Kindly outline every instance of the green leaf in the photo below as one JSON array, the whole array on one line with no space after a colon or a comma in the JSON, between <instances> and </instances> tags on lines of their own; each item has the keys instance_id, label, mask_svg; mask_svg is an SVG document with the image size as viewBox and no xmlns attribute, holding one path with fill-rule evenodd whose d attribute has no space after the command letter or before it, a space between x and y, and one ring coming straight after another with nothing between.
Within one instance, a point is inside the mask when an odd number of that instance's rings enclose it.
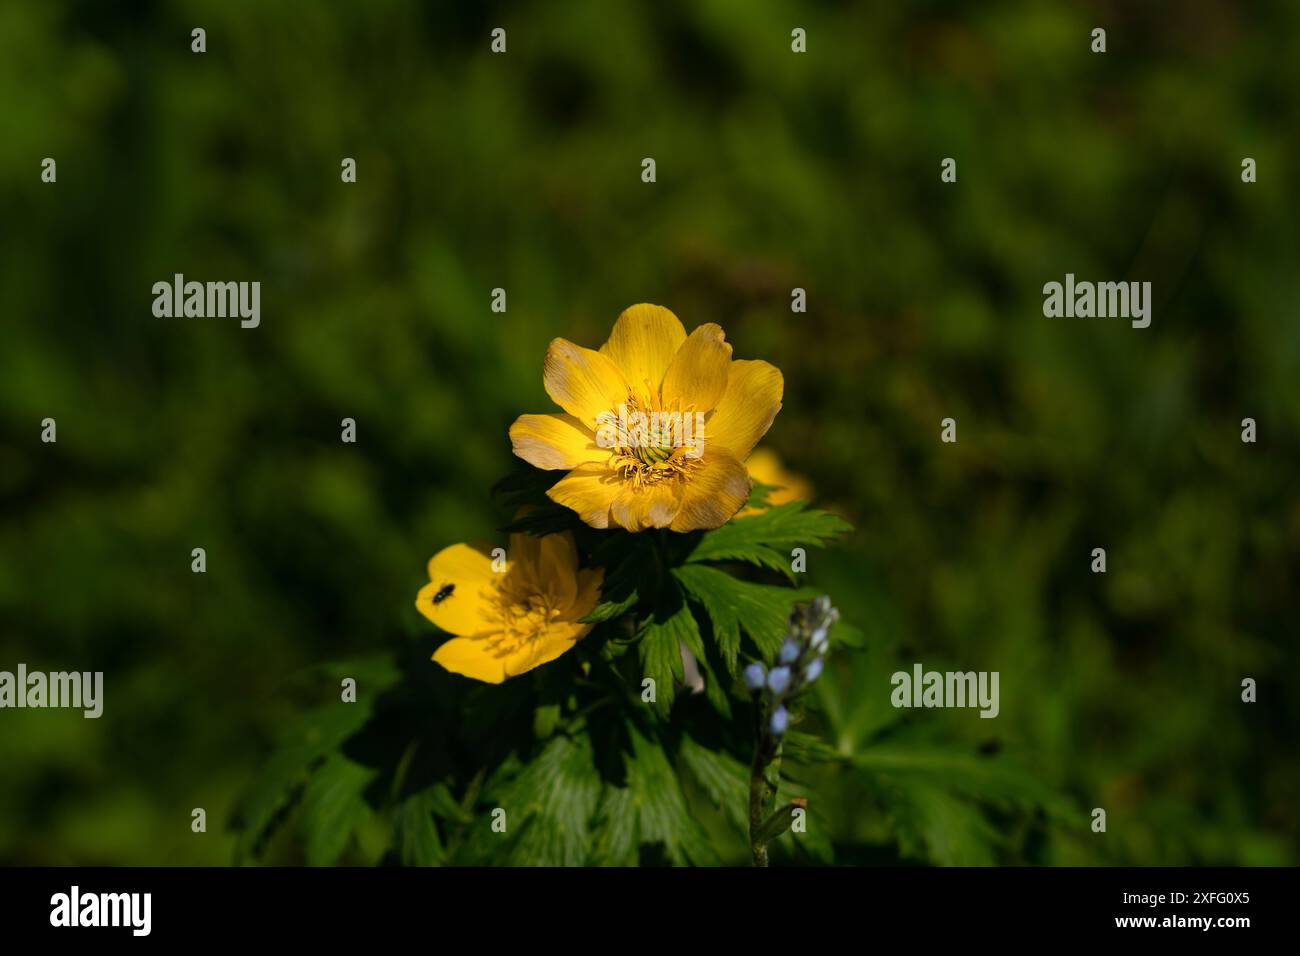
<instances>
[{"instance_id":1,"label":"green leaf","mask_svg":"<svg viewBox=\"0 0 1300 956\"><path fill-rule=\"evenodd\" d=\"M973 797L997 802L1018 803L1038 803L1047 810L1068 816L1071 810L1036 777L1000 758L979 756L963 752L939 749L923 749L913 745L872 747L852 757L851 762L858 769L880 776L940 779L948 789Z\"/></svg>"},{"instance_id":2,"label":"green leaf","mask_svg":"<svg viewBox=\"0 0 1300 956\"><path fill-rule=\"evenodd\" d=\"M606 866L634 866L638 861L639 831L635 796L630 789L610 786L603 793L595 827L597 835L593 864Z\"/></svg>"},{"instance_id":3,"label":"green leaf","mask_svg":"<svg viewBox=\"0 0 1300 956\"><path fill-rule=\"evenodd\" d=\"M637 604L642 593L653 594L656 570L653 548L646 538L631 535L615 536L593 555L593 563L602 564L608 569L602 587L601 600L591 612L580 620L584 623L599 623L619 617Z\"/></svg>"},{"instance_id":4,"label":"green leaf","mask_svg":"<svg viewBox=\"0 0 1300 956\"><path fill-rule=\"evenodd\" d=\"M452 822L460 824L468 824L474 821L473 815L469 812L455 799L447 785L442 782L438 782L425 791L430 809L437 816Z\"/></svg>"},{"instance_id":5,"label":"green leaf","mask_svg":"<svg viewBox=\"0 0 1300 956\"><path fill-rule=\"evenodd\" d=\"M336 754L330 756L311 778L303 797L302 827L306 844L307 864L313 866L330 866L338 861L355 829L370 816L371 810L363 795L366 788L375 777L376 771Z\"/></svg>"},{"instance_id":6,"label":"green leaf","mask_svg":"<svg viewBox=\"0 0 1300 956\"><path fill-rule=\"evenodd\" d=\"M722 659L731 674L735 676L742 630L750 636L764 658L771 659L777 652L786 633L789 614L794 602L815 596L816 592L754 583L739 580L719 569L704 565L689 564L673 569L673 575L708 614Z\"/></svg>"},{"instance_id":7,"label":"green leaf","mask_svg":"<svg viewBox=\"0 0 1300 956\"><path fill-rule=\"evenodd\" d=\"M675 864L711 864L719 862L706 835L690 811L678 777L660 740L649 737L629 723L629 734L632 749L626 763L627 787L637 811L639 842L643 845L661 844L669 861Z\"/></svg>"},{"instance_id":8,"label":"green leaf","mask_svg":"<svg viewBox=\"0 0 1300 956\"><path fill-rule=\"evenodd\" d=\"M361 728L370 717L369 698L364 696L352 704L332 704L308 712L288 731L251 788L241 801L238 817L241 836L236 858L251 854L277 814L290 802L298 788L307 780L313 766Z\"/></svg>"},{"instance_id":9,"label":"green leaf","mask_svg":"<svg viewBox=\"0 0 1300 956\"><path fill-rule=\"evenodd\" d=\"M711 662L712 655L707 654L697 630L696 637L699 647L688 645L702 674L706 698L725 721L730 719L732 711L729 695L729 686L735 677L722 678Z\"/></svg>"},{"instance_id":10,"label":"green leaf","mask_svg":"<svg viewBox=\"0 0 1300 956\"><path fill-rule=\"evenodd\" d=\"M845 759L845 755L815 735L793 730L787 733L784 743L784 753L789 758L802 763L832 762Z\"/></svg>"},{"instance_id":11,"label":"green leaf","mask_svg":"<svg viewBox=\"0 0 1300 956\"><path fill-rule=\"evenodd\" d=\"M553 735L559 723L561 715L561 706L557 703L540 705L535 709L533 725L534 736L541 741Z\"/></svg>"},{"instance_id":12,"label":"green leaf","mask_svg":"<svg viewBox=\"0 0 1300 956\"><path fill-rule=\"evenodd\" d=\"M687 736L682 738L678 751L678 758L682 766L708 797L715 807L719 808L734 827L742 833L746 833L748 826L748 800L749 768L745 763L725 751L713 750Z\"/></svg>"},{"instance_id":13,"label":"green leaf","mask_svg":"<svg viewBox=\"0 0 1300 956\"><path fill-rule=\"evenodd\" d=\"M637 865L645 854L650 860L661 859L674 864L710 864L719 862L707 835L693 814L664 744L653 732L644 732L631 722L625 724L627 748L622 752L625 786L606 785L595 827L597 837L592 863L600 865Z\"/></svg>"},{"instance_id":14,"label":"green leaf","mask_svg":"<svg viewBox=\"0 0 1300 956\"><path fill-rule=\"evenodd\" d=\"M435 799L431 789L411 795L400 804L395 814L394 827L399 856L403 865L412 866L434 866L442 863L444 851L433 817Z\"/></svg>"},{"instance_id":15,"label":"green leaf","mask_svg":"<svg viewBox=\"0 0 1300 956\"><path fill-rule=\"evenodd\" d=\"M751 483L751 488L750 495L745 506L747 508L766 508L768 498L772 492L778 490L781 486L764 484L754 480Z\"/></svg>"},{"instance_id":16,"label":"green leaf","mask_svg":"<svg viewBox=\"0 0 1300 956\"><path fill-rule=\"evenodd\" d=\"M834 515L824 511L808 508L805 502L792 502L770 508L760 514L734 519L717 529L704 534L689 557L689 562L722 561L742 561L778 571L794 580L791 565L791 549L818 547L852 530L851 525Z\"/></svg>"},{"instance_id":17,"label":"green leaf","mask_svg":"<svg viewBox=\"0 0 1300 956\"><path fill-rule=\"evenodd\" d=\"M886 809L902 854L947 865L985 865L996 861L996 849L1005 837L987 821L983 805L1005 808L1041 807L1049 816L1063 820L1078 818L1067 800L1030 774L1003 759L938 748L909 740L869 749L852 757L850 763L867 777L867 781Z\"/></svg>"},{"instance_id":18,"label":"green leaf","mask_svg":"<svg viewBox=\"0 0 1300 956\"><path fill-rule=\"evenodd\" d=\"M508 510L512 511L522 506L549 502L545 492L558 481L562 474L530 467L517 469L496 482L490 490L491 497Z\"/></svg>"},{"instance_id":19,"label":"green leaf","mask_svg":"<svg viewBox=\"0 0 1300 956\"><path fill-rule=\"evenodd\" d=\"M756 837L757 841L764 843L769 843L792 828L795 809L802 809L806 812L806 801L788 802L774 811L759 827Z\"/></svg>"},{"instance_id":20,"label":"green leaf","mask_svg":"<svg viewBox=\"0 0 1300 956\"><path fill-rule=\"evenodd\" d=\"M783 775L777 794L777 802L794 805L805 804L805 827L801 833L793 830L793 813L790 821L792 826L789 838L772 844L773 852L792 853L816 864L829 865L834 861L834 848L831 838L832 821L823 811L828 805L825 800L808 781L795 776L791 772L791 761L787 760L783 767Z\"/></svg>"},{"instance_id":21,"label":"green leaf","mask_svg":"<svg viewBox=\"0 0 1300 956\"><path fill-rule=\"evenodd\" d=\"M518 516L501 530L505 533L522 533L538 537L565 531L574 531L582 529L585 525L574 511L559 505L550 503L533 508Z\"/></svg>"},{"instance_id":22,"label":"green leaf","mask_svg":"<svg viewBox=\"0 0 1300 956\"><path fill-rule=\"evenodd\" d=\"M601 795L602 783L594 765L590 740L584 734L573 738L558 735L496 795L497 805L507 812L507 833L517 833L507 858L511 865L544 866L576 866L586 864L592 842L591 824Z\"/></svg>"},{"instance_id":23,"label":"green leaf","mask_svg":"<svg viewBox=\"0 0 1300 956\"><path fill-rule=\"evenodd\" d=\"M903 856L926 860L944 866L987 866L997 863L996 847L1001 837L986 818L978 805L936 785L915 785L907 787L889 787L886 800L900 852Z\"/></svg>"},{"instance_id":24,"label":"green leaf","mask_svg":"<svg viewBox=\"0 0 1300 956\"><path fill-rule=\"evenodd\" d=\"M655 682L656 699L653 706L659 714L666 716L670 710L676 695L676 683L684 678L684 667L679 645L684 642L689 646L699 642L698 626L686 603L682 602L675 612L665 620L651 619L643 626L639 649L643 677L652 678Z\"/></svg>"}]
</instances>

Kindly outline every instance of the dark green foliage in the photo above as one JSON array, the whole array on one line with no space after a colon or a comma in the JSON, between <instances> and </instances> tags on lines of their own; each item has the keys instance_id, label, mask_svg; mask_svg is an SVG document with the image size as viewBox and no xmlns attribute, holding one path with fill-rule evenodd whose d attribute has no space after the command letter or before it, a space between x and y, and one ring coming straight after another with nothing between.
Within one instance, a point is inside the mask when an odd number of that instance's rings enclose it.
<instances>
[{"instance_id":1,"label":"dark green foliage","mask_svg":"<svg viewBox=\"0 0 1300 956\"><path fill-rule=\"evenodd\" d=\"M261 845L275 822L297 817L307 864L330 864L343 858L385 860L413 865L478 862L538 865L718 863L723 859L698 820L692 794L721 815L733 841L744 838L747 770L726 748L749 746L750 703L731 694L743 634L753 638L750 654L769 658L798 592L786 585L743 581L706 564L665 564L690 555L694 539L685 544L669 534L614 531L595 536L589 563L608 561L614 569L605 583L604 620L573 654L498 687L465 687L460 678L438 677L456 690L437 702L488 730L499 745L496 760L485 763L471 740L421 737L424 684L381 664L334 666L334 673L365 672L368 705L340 703L324 710L334 720L322 727L322 715L307 714L275 755L241 816L250 846ZM704 676L706 709L681 698L684 647L692 652ZM827 539L819 512L804 512L805 540ZM802 850L825 855L830 847L822 835ZM797 522L785 517L777 534L799 535ZM772 549L762 535L748 534L749 547ZM625 651L634 644L639 668L628 669ZM644 679L653 679L653 700L646 697ZM618 572L631 566L638 570L625 580ZM421 761L432 745L439 759ZM627 597L627 580L638 584Z\"/></svg>"},{"instance_id":2,"label":"dark green foliage","mask_svg":"<svg viewBox=\"0 0 1300 956\"><path fill-rule=\"evenodd\" d=\"M643 299L671 307L689 327L717 320L740 357L771 360L785 375L784 406L765 439L856 532L809 557L808 583L843 610L826 673L787 741L782 798L809 797L809 832L774 843L775 862L1243 865L1300 861L1299 642L1300 323L1294 321L1300 198L1300 4L1105 4L1110 53L1089 53L1093 5L1011 0L982 3L497 3L511 52L491 55L482 4L233 0L191 6L23 0L0 4L0 317L0 665L105 671L104 717L24 710L0 714L0 861L48 865L264 862L499 862L545 855L489 831L491 802L561 737L591 816L580 842L591 860L656 863L692 857L695 830L665 840L671 808L639 818L632 728L665 755L687 808L722 862L746 862L743 807L752 711L730 674L772 645L792 541L748 526L600 552L590 529L576 528L584 556L611 569L598 629L569 655L502 688L472 686L429 663L440 637L412 607L429 556L449 544L576 524L544 495L561 473L520 469L493 500L491 484L516 466L506 431L519 413L551 411L540 363L555 336L598 348L620 309ZM661 591L690 609L713 681L654 710L641 702L643 638ZM1001 716L892 710L889 674L918 663L1001 671ZM1043 318L1042 286L1070 271L1084 279L1151 279L1156 297L1152 328ZM261 280L262 326L152 317L149 288L178 271L198 280ZM401 664L392 683L359 678L358 704L339 703L339 672L318 665L372 656ZM191 54L187 34L201 14L210 52ZM1088 832L1088 812L1110 809L1105 838ZM639 182L641 156L657 157L658 183ZM959 421L958 444L937 442L945 416ZM357 445L339 443L341 417L357 419ZM792 26L808 30L808 54L789 52ZM44 156L58 158L58 184L38 181ZM358 159L358 183L338 181L343 156ZM1095 546L1108 548L1107 574L1087 570ZM58 444L38 441L44 417L58 419ZM1259 182L1239 181L1245 155L1259 160ZM1258 444L1238 440L1245 416L1258 420ZM194 806L207 808L209 833L190 832ZM958 183L939 182L945 156L958 159ZM1259 680L1258 703L1239 700L1245 676ZM525 814L509 837L543 838ZM808 312L790 312L792 288L808 290ZM489 311L493 288L509 291L508 312ZM207 574L188 570L196 546L207 548Z\"/></svg>"},{"instance_id":3,"label":"dark green foliage","mask_svg":"<svg viewBox=\"0 0 1300 956\"><path fill-rule=\"evenodd\" d=\"M791 568L791 551L796 548L808 549L819 546L849 530L849 525L841 519L824 511L807 510L804 502L793 502L770 508L743 521L733 521L716 530L705 533L691 554L690 561L733 561L746 562L784 573L793 579Z\"/></svg>"}]
</instances>

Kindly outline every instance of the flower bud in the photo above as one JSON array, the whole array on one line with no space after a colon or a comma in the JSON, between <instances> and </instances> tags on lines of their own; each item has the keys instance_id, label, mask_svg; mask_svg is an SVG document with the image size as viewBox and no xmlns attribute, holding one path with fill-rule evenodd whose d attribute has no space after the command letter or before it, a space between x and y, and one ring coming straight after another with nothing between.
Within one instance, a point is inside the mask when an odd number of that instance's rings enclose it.
<instances>
[{"instance_id":1,"label":"flower bud","mask_svg":"<svg viewBox=\"0 0 1300 956\"><path fill-rule=\"evenodd\" d=\"M776 709L771 716L770 725L771 732L778 737L784 735L788 727L789 721L789 716L786 708L783 706Z\"/></svg>"},{"instance_id":2,"label":"flower bud","mask_svg":"<svg viewBox=\"0 0 1300 956\"><path fill-rule=\"evenodd\" d=\"M781 664L791 664L799 657L801 650L800 644L793 638L787 636L781 648L778 659Z\"/></svg>"},{"instance_id":3,"label":"flower bud","mask_svg":"<svg viewBox=\"0 0 1300 956\"><path fill-rule=\"evenodd\" d=\"M766 676L765 669L761 663L752 663L745 668L744 673L744 680L747 688L752 692L760 690L765 684Z\"/></svg>"},{"instance_id":4,"label":"flower bud","mask_svg":"<svg viewBox=\"0 0 1300 956\"><path fill-rule=\"evenodd\" d=\"M790 684L791 674L790 668L786 666L780 666L773 669L768 676L767 685L774 695L780 696L787 690Z\"/></svg>"},{"instance_id":5,"label":"flower bud","mask_svg":"<svg viewBox=\"0 0 1300 956\"><path fill-rule=\"evenodd\" d=\"M828 628L824 624L813 631L810 642L813 649L819 653L823 653L828 646Z\"/></svg>"},{"instance_id":6,"label":"flower bud","mask_svg":"<svg viewBox=\"0 0 1300 956\"><path fill-rule=\"evenodd\" d=\"M805 670L804 679L806 683L812 683L819 677L822 672L824 664L824 659L820 657L816 657L809 662Z\"/></svg>"}]
</instances>

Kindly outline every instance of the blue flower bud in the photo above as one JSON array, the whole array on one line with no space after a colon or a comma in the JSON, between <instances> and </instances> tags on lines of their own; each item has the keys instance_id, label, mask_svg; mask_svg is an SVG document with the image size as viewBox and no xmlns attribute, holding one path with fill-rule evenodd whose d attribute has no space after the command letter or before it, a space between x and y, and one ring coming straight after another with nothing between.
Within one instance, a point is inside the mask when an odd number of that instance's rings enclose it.
<instances>
[{"instance_id":1,"label":"blue flower bud","mask_svg":"<svg viewBox=\"0 0 1300 956\"><path fill-rule=\"evenodd\" d=\"M822 626L813 631L811 638L811 645L814 650L820 653L825 650L828 645L828 630L826 626Z\"/></svg>"},{"instance_id":2,"label":"blue flower bud","mask_svg":"<svg viewBox=\"0 0 1300 956\"><path fill-rule=\"evenodd\" d=\"M816 657L809 662L805 670L805 683L813 683L820 675L823 669L824 661L822 657Z\"/></svg>"},{"instance_id":3,"label":"blue flower bud","mask_svg":"<svg viewBox=\"0 0 1300 956\"><path fill-rule=\"evenodd\" d=\"M764 686L766 678L765 669L761 663L754 663L747 666L744 671L744 678L746 686L751 692L759 690Z\"/></svg>"},{"instance_id":4,"label":"blue flower bud","mask_svg":"<svg viewBox=\"0 0 1300 956\"><path fill-rule=\"evenodd\" d=\"M789 667L783 666L774 668L768 676L767 683L768 688L775 694L779 696L785 692L789 686L791 677L791 671Z\"/></svg>"},{"instance_id":5,"label":"blue flower bud","mask_svg":"<svg viewBox=\"0 0 1300 956\"><path fill-rule=\"evenodd\" d=\"M784 642L780 650L779 657L780 664L792 664L798 657L801 650L799 643L791 637L787 637Z\"/></svg>"},{"instance_id":6,"label":"blue flower bud","mask_svg":"<svg viewBox=\"0 0 1300 956\"><path fill-rule=\"evenodd\" d=\"M781 736L787 731L789 720L789 716L786 708L782 706L772 713L770 724L771 732L776 736Z\"/></svg>"}]
</instances>

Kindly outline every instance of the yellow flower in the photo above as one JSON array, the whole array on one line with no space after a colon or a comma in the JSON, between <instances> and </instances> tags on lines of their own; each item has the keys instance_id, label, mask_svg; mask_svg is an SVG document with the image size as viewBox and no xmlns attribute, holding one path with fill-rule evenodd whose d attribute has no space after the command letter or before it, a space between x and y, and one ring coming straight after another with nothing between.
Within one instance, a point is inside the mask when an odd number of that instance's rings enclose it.
<instances>
[{"instance_id":1,"label":"yellow flower","mask_svg":"<svg viewBox=\"0 0 1300 956\"><path fill-rule=\"evenodd\" d=\"M450 545L431 558L428 565L430 581L417 595L416 606L422 614L440 628L456 636L439 647L431 658L449 671L494 684L554 660L567 651L594 626L578 622L598 603L603 570L578 568L578 554L572 535L567 532L540 537L513 534L504 571L494 572L490 556L465 544Z\"/></svg>"},{"instance_id":2,"label":"yellow flower","mask_svg":"<svg viewBox=\"0 0 1300 956\"><path fill-rule=\"evenodd\" d=\"M746 507L736 517L743 517L761 513L768 508L794 501L812 501L813 488L810 482L803 476L787 470L779 456L768 448L759 448L754 450L745 463L750 476L757 483L774 487L766 497L767 507Z\"/></svg>"},{"instance_id":3,"label":"yellow flower","mask_svg":"<svg viewBox=\"0 0 1300 956\"><path fill-rule=\"evenodd\" d=\"M631 531L662 527L681 532L720 527L744 505L752 485L743 462L770 426L781 405L784 381L779 370L765 361L731 360L732 349L718 324L703 324L687 336L681 322L666 308L641 303L623 311L599 352L556 338L549 347L544 366L545 389L566 414L522 415L509 429L515 454L539 468L569 471L547 494L552 500L575 511L585 523L595 528L622 527ZM675 416L682 426L680 433L615 428L612 423L639 416L665 421Z\"/></svg>"}]
</instances>

